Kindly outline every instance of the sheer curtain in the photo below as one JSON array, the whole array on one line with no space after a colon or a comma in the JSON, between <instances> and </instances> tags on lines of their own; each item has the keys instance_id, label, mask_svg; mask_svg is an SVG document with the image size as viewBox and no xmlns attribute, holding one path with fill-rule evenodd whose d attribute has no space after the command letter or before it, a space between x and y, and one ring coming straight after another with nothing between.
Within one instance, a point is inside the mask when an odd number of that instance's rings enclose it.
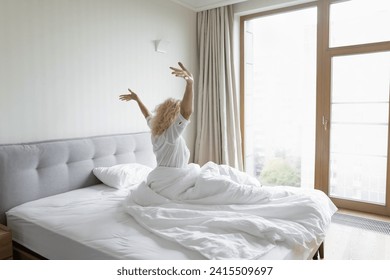
<instances>
[{"instance_id":1,"label":"sheer curtain","mask_svg":"<svg viewBox=\"0 0 390 280\"><path fill-rule=\"evenodd\" d=\"M232 5L205 11L197 13L197 25L198 47L200 63L197 110L197 130L195 152L195 161L201 165L209 161L212 161L218 164L226 164L241 170L243 169L242 158L241 139L238 106L238 99L234 75L232 42L233 28L233 14Z\"/></svg>"}]
</instances>

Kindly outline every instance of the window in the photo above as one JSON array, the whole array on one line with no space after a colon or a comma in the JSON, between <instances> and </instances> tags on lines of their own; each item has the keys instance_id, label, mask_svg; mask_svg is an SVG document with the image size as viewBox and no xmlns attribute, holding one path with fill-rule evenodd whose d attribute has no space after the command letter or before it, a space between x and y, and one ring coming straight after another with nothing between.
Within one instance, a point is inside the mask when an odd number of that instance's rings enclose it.
<instances>
[{"instance_id":1,"label":"window","mask_svg":"<svg viewBox=\"0 0 390 280\"><path fill-rule=\"evenodd\" d=\"M317 12L315 7L262 17L246 21L247 38L252 42L248 44L246 66L248 73L246 82L248 87L245 106L247 113L245 128L247 172L257 177L263 185L279 185L314 188L315 134L316 78L316 48Z\"/></svg>"},{"instance_id":2,"label":"window","mask_svg":"<svg viewBox=\"0 0 390 280\"><path fill-rule=\"evenodd\" d=\"M331 95L330 150L330 163L329 190L332 197L369 202L384 205L385 201L388 137L390 64L390 51L365 54L332 57Z\"/></svg>"},{"instance_id":3,"label":"window","mask_svg":"<svg viewBox=\"0 0 390 280\"><path fill-rule=\"evenodd\" d=\"M336 2L330 5L330 47L335 47L386 41L390 41L390 14L390 0L354 0L352 1L346 1Z\"/></svg>"},{"instance_id":4,"label":"window","mask_svg":"<svg viewBox=\"0 0 390 280\"><path fill-rule=\"evenodd\" d=\"M389 103L390 85L390 1L386 0L323 0L241 17L241 49L243 53L241 63L241 88L243 140L246 171L258 177L263 185L284 185L300 187L314 187L327 193L339 207L381 214L390 215Z\"/></svg>"}]
</instances>

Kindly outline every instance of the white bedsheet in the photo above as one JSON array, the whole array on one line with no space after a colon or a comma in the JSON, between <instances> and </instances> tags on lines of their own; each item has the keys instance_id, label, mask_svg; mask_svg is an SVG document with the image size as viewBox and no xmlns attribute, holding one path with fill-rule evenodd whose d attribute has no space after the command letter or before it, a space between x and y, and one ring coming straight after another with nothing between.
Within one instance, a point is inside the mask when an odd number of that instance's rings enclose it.
<instances>
[{"instance_id":1,"label":"white bedsheet","mask_svg":"<svg viewBox=\"0 0 390 280\"><path fill-rule=\"evenodd\" d=\"M144 229L123 210L122 204L130 189L117 190L101 184L94 186L76 190L26 203L7 211L7 223L13 233L14 240L48 259L131 259L135 260L150 259L204 259L201 255L194 251L186 249L175 243L160 238Z\"/></svg>"},{"instance_id":2,"label":"white bedsheet","mask_svg":"<svg viewBox=\"0 0 390 280\"><path fill-rule=\"evenodd\" d=\"M131 189L117 190L101 184L45 198L44 198L15 207L7 212L7 222L13 233L14 240L24 246L49 259L126 259L131 260L172 259L206 259L200 253L186 248L174 242L159 237L140 226L133 218L124 211L122 204ZM262 259L306 259L312 251L302 248L289 248L282 244L277 243L276 247L263 256Z\"/></svg>"},{"instance_id":3,"label":"white bedsheet","mask_svg":"<svg viewBox=\"0 0 390 280\"><path fill-rule=\"evenodd\" d=\"M328 197L322 191L282 187L272 188L260 187L258 182L244 173L226 166L217 165L211 162L204 165L201 169L196 165L190 165L187 169L158 168L150 174L148 179L149 185L145 183L141 184L130 194L125 202L126 211L138 221L143 227L157 235L200 253L208 259L259 259L275 247L277 243L282 244L290 248L309 248L315 244L319 245L324 238L332 216L337 209Z\"/></svg>"}]
</instances>

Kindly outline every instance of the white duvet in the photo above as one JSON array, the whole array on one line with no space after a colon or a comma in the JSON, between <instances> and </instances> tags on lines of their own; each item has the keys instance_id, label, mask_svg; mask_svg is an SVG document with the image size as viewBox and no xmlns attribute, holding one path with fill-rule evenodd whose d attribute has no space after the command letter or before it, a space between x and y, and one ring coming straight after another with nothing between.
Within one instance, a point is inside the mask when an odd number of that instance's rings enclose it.
<instances>
[{"instance_id":1,"label":"white duvet","mask_svg":"<svg viewBox=\"0 0 390 280\"><path fill-rule=\"evenodd\" d=\"M256 179L227 166L219 165L209 162L201 168L197 165L191 164L186 169L182 169L158 167L149 174L148 181L141 184L129 194L124 204L127 213L134 217L143 227L161 237L176 242L185 247L197 251L209 259L258 259L275 247L276 242L281 243L293 249L308 248L323 241L327 227L330 223L332 215L337 209L331 201L323 192L316 190L303 190L298 188L278 187L261 187Z\"/></svg>"}]
</instances>

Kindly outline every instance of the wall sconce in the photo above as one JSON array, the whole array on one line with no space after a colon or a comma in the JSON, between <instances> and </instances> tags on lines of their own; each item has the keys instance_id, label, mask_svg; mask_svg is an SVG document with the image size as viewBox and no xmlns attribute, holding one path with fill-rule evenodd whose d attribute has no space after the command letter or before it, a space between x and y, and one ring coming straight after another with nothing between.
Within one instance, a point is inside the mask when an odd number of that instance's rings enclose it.
<instances>
[{"instance_id":1,"label":"wall sconce","mask_svg":"<svg viewBox=\"0 0 390 280\"><path fill-rule=\"evenodd\" d=\"M161 40L156 40L154 41L155 47L155 51L158 52L163 53L167 53L167 50L170 42L164 39L159 39Z\"/></svg>"}]
</instances>

